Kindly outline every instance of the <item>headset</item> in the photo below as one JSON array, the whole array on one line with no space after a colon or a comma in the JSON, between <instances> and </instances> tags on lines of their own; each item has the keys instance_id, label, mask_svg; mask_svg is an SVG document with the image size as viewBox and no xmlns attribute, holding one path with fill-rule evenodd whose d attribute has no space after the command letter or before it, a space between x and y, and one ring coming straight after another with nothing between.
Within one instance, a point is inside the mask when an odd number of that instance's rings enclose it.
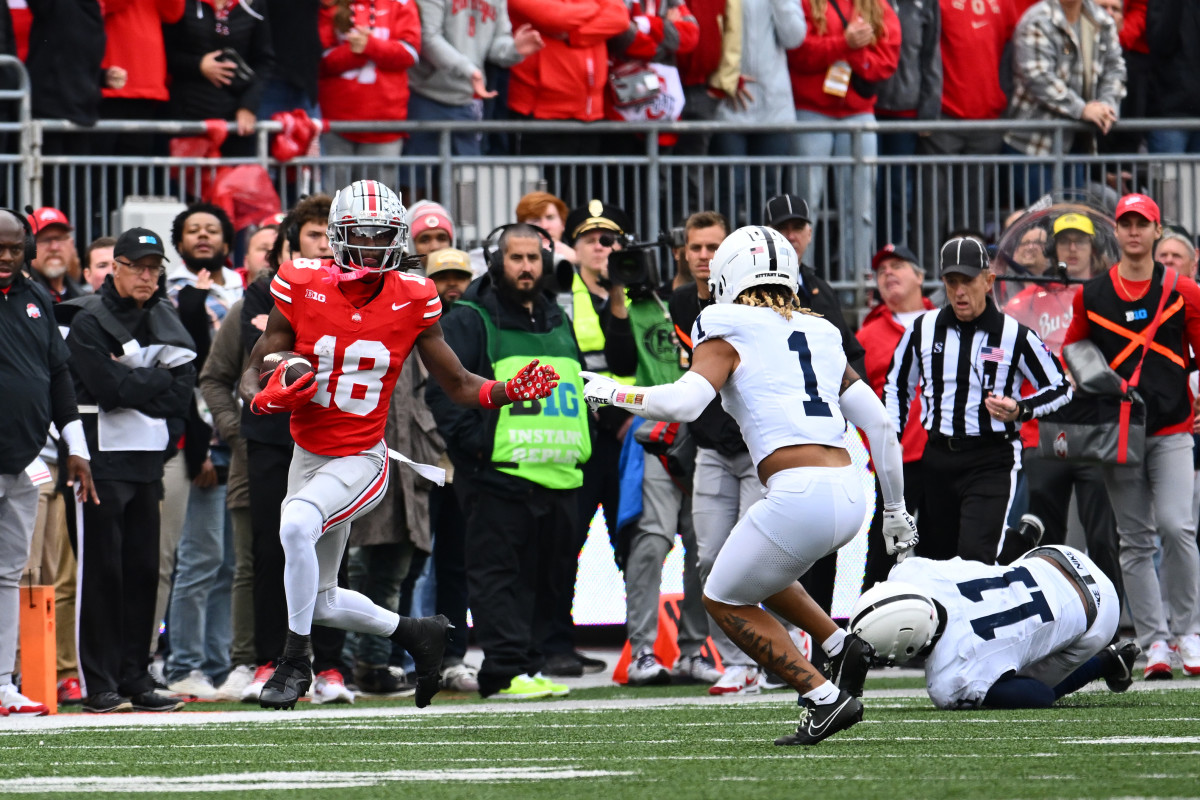
<instances>
[{"instance_id":1,"label":"headset","mask_svg":"<svg viewBox=\"0 0 1200 800\"><path fill-rule=\"evenodd\" d=\"M285 237L290 249L290 253L298 253L300 249L300 227L298 220L292 219L284 232Z\"/></svg>"},{"instance_id":2,"label":"headset","mask_svg":"<svg viewBox=\"0 0 1200 800\"><path fill-rule=\"evenodd\" d=\"M20 213L14 209L2 207L0 207L0 212L8 212L17 218L25 231L24 254L24 267L32 269L32 262L36 257L37 253L36 236L35 231L26 214Z\"/></svg>"},{"instance_id":3,"label":"headset","mask_svg":"<svg viewBox=\"0 0 1200 800\"><path fill-rule=\"evenodd\" d=\"M538 226L526 223L509 223L495 228L485 237L482 247L485 260L489 272L494 278L503 272L503 254L499 249L499 241L506 231L519 225L523 225L531 228L542 237L543 241L554 242L553 237L544 229ZM541 250L543 273L544 278L555 274L554 252L543 244Z\"/></svg>"}]
</instances>

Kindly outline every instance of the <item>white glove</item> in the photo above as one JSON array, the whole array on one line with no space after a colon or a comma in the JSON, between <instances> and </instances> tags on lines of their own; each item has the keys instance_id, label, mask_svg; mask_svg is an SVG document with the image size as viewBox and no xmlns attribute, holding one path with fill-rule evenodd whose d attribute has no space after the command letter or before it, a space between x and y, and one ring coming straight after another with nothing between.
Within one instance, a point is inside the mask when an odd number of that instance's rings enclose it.
<instances>
[{"instance_id":1,"label":"white glove","mask_svg":"<svg viewBox=\"0 0 1200 800\"><path fill-rule=\"evenodd\" d=\"M600 406L612 405L614 394L621 385L611 378L587 371L581 371L580 375L585 382L584 398L592 410L596 410Z\"/></svg>"},{"instance_id":2,"label":"white glove","mask_svg":"<svg viewBox=\"0 0 1200 800\"><path fill-rule=\"evenodd\" d=\"M915 522L904 508L893 510L885 510L883 516L882 533L887 553L891 555L897 555L897 563L903 561L917 544L919 539Z\"/></svg>"}]
</instances>

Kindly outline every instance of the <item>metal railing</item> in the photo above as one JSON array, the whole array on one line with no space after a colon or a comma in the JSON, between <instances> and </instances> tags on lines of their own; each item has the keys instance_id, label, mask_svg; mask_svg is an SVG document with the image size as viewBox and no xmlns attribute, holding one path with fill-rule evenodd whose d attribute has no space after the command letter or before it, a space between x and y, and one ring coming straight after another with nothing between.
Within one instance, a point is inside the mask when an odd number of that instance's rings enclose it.
<instances>
[{"instance_id":1,"label":"metal railing","mask_svg":"<svg viewBox=\"0 0 1200 800\"><path fill-rule=\"evenodd\" d=\"M996 236L1009 213L1033 202L1046 191L1084 190L1111 207L1123 191L1144 191L1158 199L1166 221L1200 229L1200 154L1071 154L1064 148L1065 134L1087 132L1080 123L1036 123L1018 120L793 124L750 126L696 122L659 124L544 122L331 122L331 132L435 132L439 138L437 155L393 158L303 156L281 165L270 157L271 136L282 126L269 120L258 123L254 157L235 159L180 158L149 154L136 157L93 155L86 143L52 154L42 147L46 132L69 142L75 137L139 133L167 137L204 135L205 122L103 121L92 127L31 118L27 78L21 68L20 89L0 92L0 101L17 101L19 121L0 123L0 134L19 135L19 151L0 155L0 202L12 205L55 205L73 216L80 242L111 232L113 214L129 196L166 196L185 202L198 196L221 167L256 163L269 171L284 208L309 191L333 191L352 176L391 174L406 203L425 195L446 205L457 223L460 245L474 246L495 226L510 221L518 198L538 188L560 195L571 208L596 197L623 208L634 222L638 239L650 239L695 211L711 207L726 214L734 225L761 222L765 198L783 190L803 195L813 179L824 175L825 190L812 207L816 235L805 258L843 295L843 304L862 308L871 253L886 241L906 242L928 268L936 262L936 247L947 231L968 228ZM883 136L943 131L978 134L1034 130L1052 133L1052 152L1046 156L871 156L870 140ZM769 156L678 156L659 146L658 134L697 135L785 133L795 137L831 131L849 136L849 155L812 158L783 153ZM641 137L635 154L563 156L511 155L459 156L452 152L452 134L470 132L491 139L504 136L511 145L531 134L577 135L582 131L627 145L633 135ZM1200 130L1200 120L1135 120L1118 124L1123 133L1167 129ZM11 70L16 59L0 57L0 69Z\"/></svg>"}]
</instances>

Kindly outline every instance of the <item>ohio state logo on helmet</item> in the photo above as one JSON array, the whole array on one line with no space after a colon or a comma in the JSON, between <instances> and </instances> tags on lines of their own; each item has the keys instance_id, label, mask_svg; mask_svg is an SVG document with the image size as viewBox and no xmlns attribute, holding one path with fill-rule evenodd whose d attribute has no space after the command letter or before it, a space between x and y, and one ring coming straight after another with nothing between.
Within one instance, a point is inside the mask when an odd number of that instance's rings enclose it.
<instances>
[{"instance_id":1,"label":"ohio state logo on helmet","mask_svg":"<svg viewBox=\"0 0 1200 800\"><path fill-rule=\"evenodd\" d=\"M358 180L337 192L330 207L327 232L335 262L342 268L378 272L391 271L399 266L408 236L407 212L398 195L384 184L374 180ZM349 240L352 233L359 243L351 244ZM367 264L367 260L376 260L376 264Z\"/></svg>"}]
</instances>

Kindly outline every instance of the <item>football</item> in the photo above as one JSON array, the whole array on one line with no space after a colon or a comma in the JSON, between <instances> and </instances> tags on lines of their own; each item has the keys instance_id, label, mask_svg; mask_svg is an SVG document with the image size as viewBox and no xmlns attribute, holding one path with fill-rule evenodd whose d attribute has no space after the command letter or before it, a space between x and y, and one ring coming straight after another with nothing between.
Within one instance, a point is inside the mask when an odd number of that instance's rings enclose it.
<instances>
[{"instance_id":1,"label":"football","mask_svg":"<svg viewBox=\"0 0 1200 800\"><path fill-rule=\"evenodd\" d=\"M259 376L260 389L265 389L273 373L282 362L287 366L281 380L283 386L287 387L300 380L305 376L314 372L312 365L305 357L297 353L289 351L271 353L265 356Z\"/></svg>"}]
</instances>

